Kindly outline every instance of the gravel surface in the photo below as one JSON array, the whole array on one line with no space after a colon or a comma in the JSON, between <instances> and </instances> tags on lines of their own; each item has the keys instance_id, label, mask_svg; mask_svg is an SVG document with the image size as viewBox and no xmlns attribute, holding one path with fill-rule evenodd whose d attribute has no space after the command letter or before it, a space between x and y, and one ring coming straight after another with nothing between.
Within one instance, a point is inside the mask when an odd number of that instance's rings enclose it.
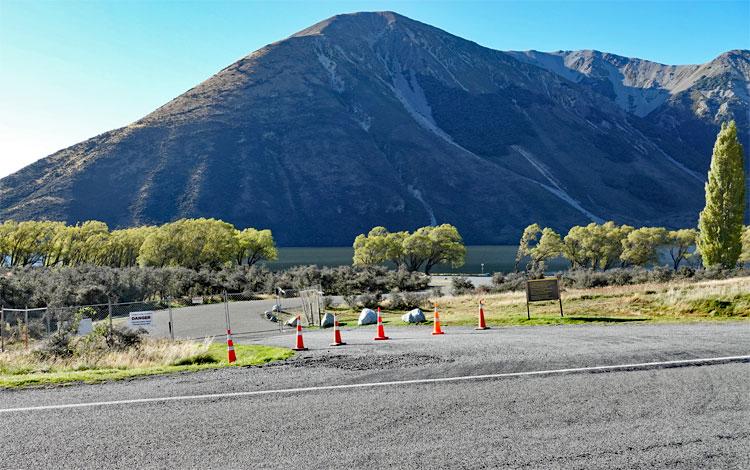
<instances>
[{"instance_id":1,"label":"gravel surface","mask_svg":"<svg viewBox=\"0 0 750 470\"><path fill-rule=\"evenodd\" d=\"M155 467L352 468L413 467L432 468L646 468L748 468L750 464L750 363L741 363L601 373L587 373L303 392L0 414L0 427L5 467L98 467L111 468ZM374 328L343 329L345 347L329 348L331 331L306 332L305 343L311 349L282 364L174 375L87 386L0 392L1 408L128 399L472 375L750 354L750 323L740 322L655 325L590 325L494 329L480 332L465 328L448 328L446 336L432 337L426 327L386 328L391 341L373 342ZM261 339L245 338L247 342L290 346L292 335Z\"/></svg>"}]
</instances>

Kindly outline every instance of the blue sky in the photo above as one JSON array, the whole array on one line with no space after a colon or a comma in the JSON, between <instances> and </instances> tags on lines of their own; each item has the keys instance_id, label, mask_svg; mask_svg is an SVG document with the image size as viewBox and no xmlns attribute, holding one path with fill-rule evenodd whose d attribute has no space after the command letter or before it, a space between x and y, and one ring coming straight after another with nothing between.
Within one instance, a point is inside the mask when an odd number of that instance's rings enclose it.
<instances>
[{"instance_id":1,"label":"blue sky","mask_svg":"<svg viewBox=\"0 0 750 470\"><path fill-rule=\"evenodd\" d=\"M134 121L248 53L335 14L358 11L392 10L492 48L503 50L548 50L589 48L674 64L706 62L726 50L750 47L750 1L580 1L272 1L161 1L139 0L66 1L0 0L0 177L60 149L110 129L120 127Z\"/></svg>"}]
</instances>

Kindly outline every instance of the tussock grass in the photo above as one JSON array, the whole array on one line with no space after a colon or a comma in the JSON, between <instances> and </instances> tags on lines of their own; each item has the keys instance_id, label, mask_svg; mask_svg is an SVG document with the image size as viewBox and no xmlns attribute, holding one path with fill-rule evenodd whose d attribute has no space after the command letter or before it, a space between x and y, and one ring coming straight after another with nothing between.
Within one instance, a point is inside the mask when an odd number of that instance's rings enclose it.
<instances>
[{"instance_id":1,"label":"tussock grass","mask_svg":"<svg viewBox=\"0 0 750 470\"><path fill-rule=\"evenodd\" d=\"M28 351L16 349L0 354L0 387L7 388L62 384L76 382L94 383L149 375L200 370L232 366L247 366L258 365L291 357L293 353L290 349L253 345L235 345L238 361L230 365L227 360L226 345L206 342L181 341L173 342L166 340L146 339L137 347L122 351L112 351L101 354L88 354L66 358L41 358L33 349Z\"/></svg>"}]
</instances>

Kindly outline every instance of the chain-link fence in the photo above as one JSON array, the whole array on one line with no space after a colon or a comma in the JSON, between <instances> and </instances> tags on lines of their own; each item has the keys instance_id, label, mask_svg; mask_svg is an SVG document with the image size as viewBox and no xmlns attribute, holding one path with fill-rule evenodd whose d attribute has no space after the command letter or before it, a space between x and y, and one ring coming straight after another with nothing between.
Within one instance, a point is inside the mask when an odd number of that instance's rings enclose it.
<instances>
[{"instance_id":1,"label":"chain-link fence","mask_svg":"<svg viewBox=\"0 0 750 470\"><path fill-rule=\"evenodd\" d=\"M0 308L0 348L21 343L25 346L32 342L43 339L63 329L78 334L86 334L96 328L143 327L151 337L201 339L224 336L230 326L234 336L265 336L281 333L292 328L294 320L299 316L304 325L318 325L325 308L325 300L318 285L304 289L278 289L275 296L262 296L251 293L226 293L189 297L180 297L140 301L57 307L33 308Z\"/></svg>"}]
</instances>

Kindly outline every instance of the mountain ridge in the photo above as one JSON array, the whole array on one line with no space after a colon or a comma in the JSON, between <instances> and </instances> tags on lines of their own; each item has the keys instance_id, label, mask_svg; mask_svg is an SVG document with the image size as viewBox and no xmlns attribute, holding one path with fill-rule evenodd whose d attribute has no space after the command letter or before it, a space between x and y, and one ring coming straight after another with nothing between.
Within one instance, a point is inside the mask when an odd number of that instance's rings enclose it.
<instances>
[{"instance_id":1,"label":"mountain ridge","mask_svg":"<svg viewBox=\"0 0 750 470\"><path fill-rule=\"evenodd\" d=\"M392 12L338 15L256 50L130 125L104 133L56 153L0 181L0 218L57 218L71 222L94 217L115 226L163 222L186 216L218 216L239 226L250 225L273 228L281 245L344 245L374 224L400 230L441 221L455 223L470 243L510 243L527 223L538 222L560 228L593 220L614 219L621 223L684 226L693 224L702 203L702 180L710 154L703 151L714 142L703 136L715 133L717 116L735 116L747 100L736 93L732 69L715 75L722 90L686 98L682 90L641 117L617 98L613 78L595 72L613 65L603 56L568 53L575 70L578 81L567 79L563 69L551 70L543 62L557 53L519 58L522 53L497 51ZM701 148L680 137L692 125ZM472 219L465 207L487 211ZM738 123L746 136L747 120L740 115ZM739 61L747 64L748 51L740 51ZM702 115L691 112L695 97ZM661 99L663 91L644 89ZM678 139L663 135L676 129ZM303 228L290 235L290 226Z\"/></svg>"}]
</instances>

